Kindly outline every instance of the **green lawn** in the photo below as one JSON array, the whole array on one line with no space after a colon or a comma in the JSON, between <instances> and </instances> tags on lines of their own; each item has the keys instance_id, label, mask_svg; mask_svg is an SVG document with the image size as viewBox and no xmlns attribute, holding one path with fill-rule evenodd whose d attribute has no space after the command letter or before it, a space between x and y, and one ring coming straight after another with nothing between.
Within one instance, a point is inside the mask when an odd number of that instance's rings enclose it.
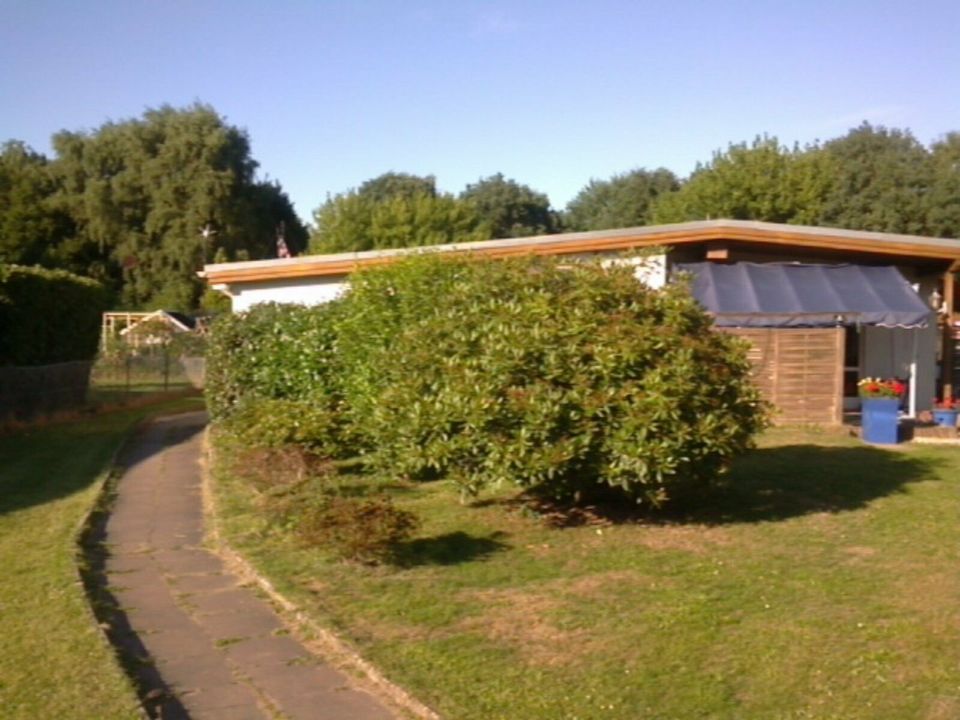
<instances>
[{"instance_id":1,"label":"green lawn","mask_svg":"<svg viewBox=\"0 0 960 720\"><path fill-rule=\"evenodd\" d=\"M95 501L114 452L136 423L149 414L197 409L200 401L196 398L173 401L0 436L0 693L0 716L6 720L77 719L106 720L140 717L136 695L95 625L76 572L78 530Z\"/></svg>"},{"instance_id":2,"label":"green lawn","mask_svg":"<svg viewBox=\"0 0 960 720\"><path fill-rule=\"evenodd\" d=\"M391 489L399 506L418 512L424 525L403 550L401 567L364 567L335 562L299 545L263 518L254 490L217 463L215 486L225 536L310 615L338 631L390 677L451 720L703 718L756 719L960 718L960 449L926 446L883 451L834 432L773 430L764 436L761 447L736 465L727 491L715 493L659 522L609 523L594 517L581 526L554 529L503 493L460 507L455 490L440 482ZM340 481L361 486L376 480L345 475Z\"/></svg>"}]
</instances>

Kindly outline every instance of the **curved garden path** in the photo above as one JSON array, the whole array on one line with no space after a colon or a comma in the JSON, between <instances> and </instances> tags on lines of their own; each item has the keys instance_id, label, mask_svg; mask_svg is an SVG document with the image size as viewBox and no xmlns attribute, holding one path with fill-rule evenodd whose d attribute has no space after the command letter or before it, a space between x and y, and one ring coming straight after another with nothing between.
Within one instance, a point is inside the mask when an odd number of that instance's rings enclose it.
<instances>
[{"instance_id":1,"label":"curved garden path","mask_svg":"<svg viewBox=\"0 0 960 720\"><path fill-rule=\"evenodd\" d=\"M102 599L111 607L108 635L119 646L139 681L150 716L164 719L191 718L198 720L238 720L272 718L335 720L385 720L395 717L379 700L354 684L345 674L321 662L289 634L271 606L233 575L218 556L203 548L204 518L200 461L205 413L193 413L156 420L143 428L127 447L120 461L125 470L118 483L116 501L102 531L106 550L101 559Z\"/></svg>"}]
</instances>

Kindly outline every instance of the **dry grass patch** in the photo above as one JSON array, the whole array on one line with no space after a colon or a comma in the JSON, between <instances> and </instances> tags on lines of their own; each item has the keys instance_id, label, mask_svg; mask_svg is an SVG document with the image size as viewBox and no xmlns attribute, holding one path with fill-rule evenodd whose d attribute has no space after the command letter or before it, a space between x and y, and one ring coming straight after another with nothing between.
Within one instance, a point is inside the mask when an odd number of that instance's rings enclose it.
<instances>
[{"instance_id":1,"label":"dry grass patch","mask_svg":"<svg viewBox=\"0 0 960 720\"><path fill-rule=\"evenodd\" d=\"M581 657L584 649L589 643L589 634L583 630L569 630L561 628L553 617L562 604L559 599L543 594L510 589L482 591L471 593L471 599L482 602L487 608L481 615L467 618L456 625L452 632L475 634L509 647L530 664L540 666L555 666L574 662Z\"/></svg>"},{"instance_id":2,"label":"dry grass patch","mask_svg":"<svg viewBox=\"0 0 960 720\"><path fill-rule=\"evenodd\" d=\"M666 525L668 526L655 526L643 528L639 537L639 543L652 550L659 551L681 551L701 555L710 554L722 548L729 547L734 543L727 531L718 527Z\"/></svg>"}]
</instances>

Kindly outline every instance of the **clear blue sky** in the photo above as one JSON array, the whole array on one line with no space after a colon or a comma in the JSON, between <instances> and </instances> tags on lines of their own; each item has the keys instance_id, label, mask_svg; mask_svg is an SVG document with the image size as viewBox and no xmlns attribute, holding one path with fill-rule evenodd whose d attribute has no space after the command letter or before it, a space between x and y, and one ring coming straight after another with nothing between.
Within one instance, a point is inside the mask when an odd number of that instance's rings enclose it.
<instances>
[{"instance_id":1,"label":"clear blue sky","mask_svg":"<svg viewBox=\"0 0 960 720\"><path fill-rule=\"evenodd\" d=\"M0 140L19 139L48 154L50 136L59 129L82 130L140 115L148 107L205 102L249 133L261 174L280 181L305 221L323 199L388 170L435 175L440 189L458 193L467 184L497 171L548 194L555 207L563 207L589 180L640 167L665 166L682 175L726 145L766 132L789 144L839 136L863 120L911 130L925 144L960 125L960 2L806 0L802 2L637 2L375 1L331 2L139 0L107 1L0 0Z\"/></svg>"}]
</instances>

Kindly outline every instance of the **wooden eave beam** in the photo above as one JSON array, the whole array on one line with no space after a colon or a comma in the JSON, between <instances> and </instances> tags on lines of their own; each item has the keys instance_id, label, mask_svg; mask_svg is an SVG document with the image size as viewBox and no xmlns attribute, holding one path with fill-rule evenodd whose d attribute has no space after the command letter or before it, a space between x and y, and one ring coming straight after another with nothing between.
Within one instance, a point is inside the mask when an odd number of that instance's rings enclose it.
<instances>
[{"instance_id":1,"label":"wooden eave beam","mask_svg":"<svg viewBox=\"0 0 960 720\"><path fill-rule=\"evenodd\" d=\"M730 249L728 243L715 242L707 244L706 253L706 259L710 261L726 261L730 259Z\"/></svg>"},{"instance_id":2,"label":"wooden eave beam","mask_svg":"<svg viewBox=\"0 0 960 720\"><path fill-rule=\"evenodd\" d=\"M624 250L654 246L672 246L713 241L738 241L845 251L866 252L884 255L930 258L952 263L951 270L960 269L960 245L956 252L950 252L941 247L892 242L882 244L872 240L830 235L814 235L786 230L774 231L721 226L694 230L670 230L633 236L589 238L577 241L540 242L532 244L469 248L465 246L448 252L452 254L473 253L487 257L502 258L529 255L565 255ZM209 284L244 282L265 282L284 279L346 275L359 269L391 263L405 255L391 255L378 257L355 258L333 261L283 263L266 267L213 270L203 274Z\"/></svg>"}]
</instances>

